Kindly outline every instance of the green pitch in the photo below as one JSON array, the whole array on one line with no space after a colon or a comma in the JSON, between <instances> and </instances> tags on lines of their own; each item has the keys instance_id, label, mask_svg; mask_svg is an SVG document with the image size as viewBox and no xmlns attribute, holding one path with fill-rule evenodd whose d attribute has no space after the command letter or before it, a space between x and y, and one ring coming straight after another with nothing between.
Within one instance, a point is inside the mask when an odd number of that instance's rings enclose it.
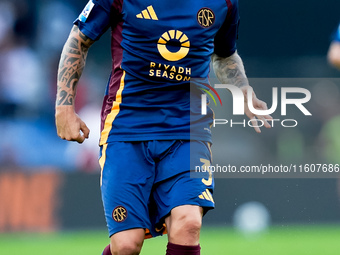
<instances>
[{"instance_id":1,"label":"green pitch","mask_svg":"<svg viewBox=\"0 0 340 255\"><path fill-rule=\"evenodd\" d=\"M329 255L339 254L340 248L340 225L333 226L301 226L273 227L266 232L259 235L249 236L245 236L237 232L230 228L216 228L206 227L203 229L201 237L202 255L248 255L282 255ZM108 243L108 239L105 231L86 231L82 232L63 232L55 234L0 234L0 254L9 255L85 255L101 255L102 250ZM146 240L141 255L160 255L165 254L165 249L167 241L166 237L160 237L149 240Z\"/></svg>"}]
</instances>

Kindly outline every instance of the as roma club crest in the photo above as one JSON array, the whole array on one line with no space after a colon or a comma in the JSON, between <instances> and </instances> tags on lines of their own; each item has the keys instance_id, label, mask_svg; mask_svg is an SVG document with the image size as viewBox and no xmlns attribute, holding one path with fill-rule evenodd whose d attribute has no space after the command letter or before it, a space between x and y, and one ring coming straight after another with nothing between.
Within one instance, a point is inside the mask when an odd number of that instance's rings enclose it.
<instances>
[{"instance_id":1,"label":"as roma club crest","mask_svg":"<svg viewBox=\"0 0 340 255\"><path fill-rule=\"evenodd\" d=\"M212 26L214 24L215 20L215 16L214 12L210 9L206 7L204 7L199 10L197 14L197 20L201 27L202 26L204 28L208 28Z\"/></svg>"},{"instance_id":2,"label":"as roma club crest","mask_svg":"<svg viewBox=\"0 0 340 255\"><path fill-rule=\"evenodd\" d=\"M128 212L127 211L125 207L121 206L118 206L113 210L112 215L113 219L117 222L122 222L126 220Z\"/></svg>"}]
</instances>

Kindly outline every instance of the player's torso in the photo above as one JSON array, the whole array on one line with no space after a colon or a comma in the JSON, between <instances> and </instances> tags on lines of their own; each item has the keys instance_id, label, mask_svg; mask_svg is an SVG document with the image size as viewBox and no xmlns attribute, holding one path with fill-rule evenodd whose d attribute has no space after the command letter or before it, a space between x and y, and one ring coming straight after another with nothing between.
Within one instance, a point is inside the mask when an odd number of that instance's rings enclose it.
<instances>
[{"instance_id":1,"label":"player's torso","mask_svg":"<svg viewBox=\"0 0 340 255\"><path fill-rule=\"evenodd\" d=\"M154 81L167 81L182 82L189 81L191 77L197 78L207 76L209 71L210 56L213 51L213 42L215 34L225 20L228 9L226 0L201 0L193 1L165 0L161 1L155 0L142 1L130 0L123 0L122 11L123 26L122 35L123 41L120 43L124 50L122 67L138 77Z\"/></svg>"},{"instance_id":2,"label":"player's torso","mask_svg":"<svg viewBox=\"0 0 340 255\"><path fill-rule=\"evenodd\" d=\"M145 1L137 0L120 0L120 21L112 26L112 44L114 67L104 102L102 114L102 136L101 143L120 140L128 141L145 140L152 140L193 139L210 141L209 125L212 121L212 111L206 116L200 116L200 90L195 95L195 111L191 106L193 95L189 82L196 78L202 78L207 79L209 72L210 57L214 49L214 37L228 15L228 0L198 0L194 1L164 0L160 1L152 0ZM197 129L198 133L194 138L190 129L192 116L195 116L195 123L200 123Z\"/></svg>"}]
</instances>

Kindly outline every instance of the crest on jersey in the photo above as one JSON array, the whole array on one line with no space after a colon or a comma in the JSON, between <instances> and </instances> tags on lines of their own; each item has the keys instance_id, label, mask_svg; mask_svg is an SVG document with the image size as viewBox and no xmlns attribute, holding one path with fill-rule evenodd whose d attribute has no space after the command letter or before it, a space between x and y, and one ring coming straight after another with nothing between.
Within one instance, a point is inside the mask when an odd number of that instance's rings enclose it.
<instances>
[{"instance_id":1,"label":"crest on jersey","mask_svg":"<svg viewBox=\"0 0 340 255\"><path fill-rule=\"evenodd\" d=\"M205 7L199 10L197 14L197 22L204 28L208 28L212 26L215 22L215 15L213 11L209 8Z\"/></svg>"},{"instance_id":2,"label":"crest on jersey","mask_svg":"<svg viewBox=\"0 0 340 255\"><path fill-rule=\"evenodd\" d=\"M113 219L117 222L119 223L125 221L127 217L128 213L125 207L121 206L118 206L113 210L112 215Z\"/></svg>"},{"instance_id":3,"label":"crest on jersey","mask_svg":"<svg viewBox=\"0 0 340 255\"><path fill-rule=\"evenodd\" d=\"M94 2L93 4L92 0L90 0L86 6L85 7L81 14L80 13L79 20L82 22L86 22L86 21L90 14L94 6Z\"/></svg>"}]
</instances>

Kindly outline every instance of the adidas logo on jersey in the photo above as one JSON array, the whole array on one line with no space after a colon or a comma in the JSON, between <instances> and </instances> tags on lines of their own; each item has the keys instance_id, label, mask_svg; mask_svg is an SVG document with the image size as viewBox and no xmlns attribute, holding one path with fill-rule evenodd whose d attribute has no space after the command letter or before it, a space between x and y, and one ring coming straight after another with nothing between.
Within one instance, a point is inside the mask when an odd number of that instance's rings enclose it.
<instances>
[{"instance_id":1,"label":"adidas logo on jersey","mask_svg":"<svg viewBox=\"0 0 340 255\"><path fill-rule=\"evenodd\" d=\"M151 4L150 6L146 7L148 8L144 10L140 13L136 15L137 18L142 19L147 19L158 20L158 18Z\"/></svg>"}]
</instances>

